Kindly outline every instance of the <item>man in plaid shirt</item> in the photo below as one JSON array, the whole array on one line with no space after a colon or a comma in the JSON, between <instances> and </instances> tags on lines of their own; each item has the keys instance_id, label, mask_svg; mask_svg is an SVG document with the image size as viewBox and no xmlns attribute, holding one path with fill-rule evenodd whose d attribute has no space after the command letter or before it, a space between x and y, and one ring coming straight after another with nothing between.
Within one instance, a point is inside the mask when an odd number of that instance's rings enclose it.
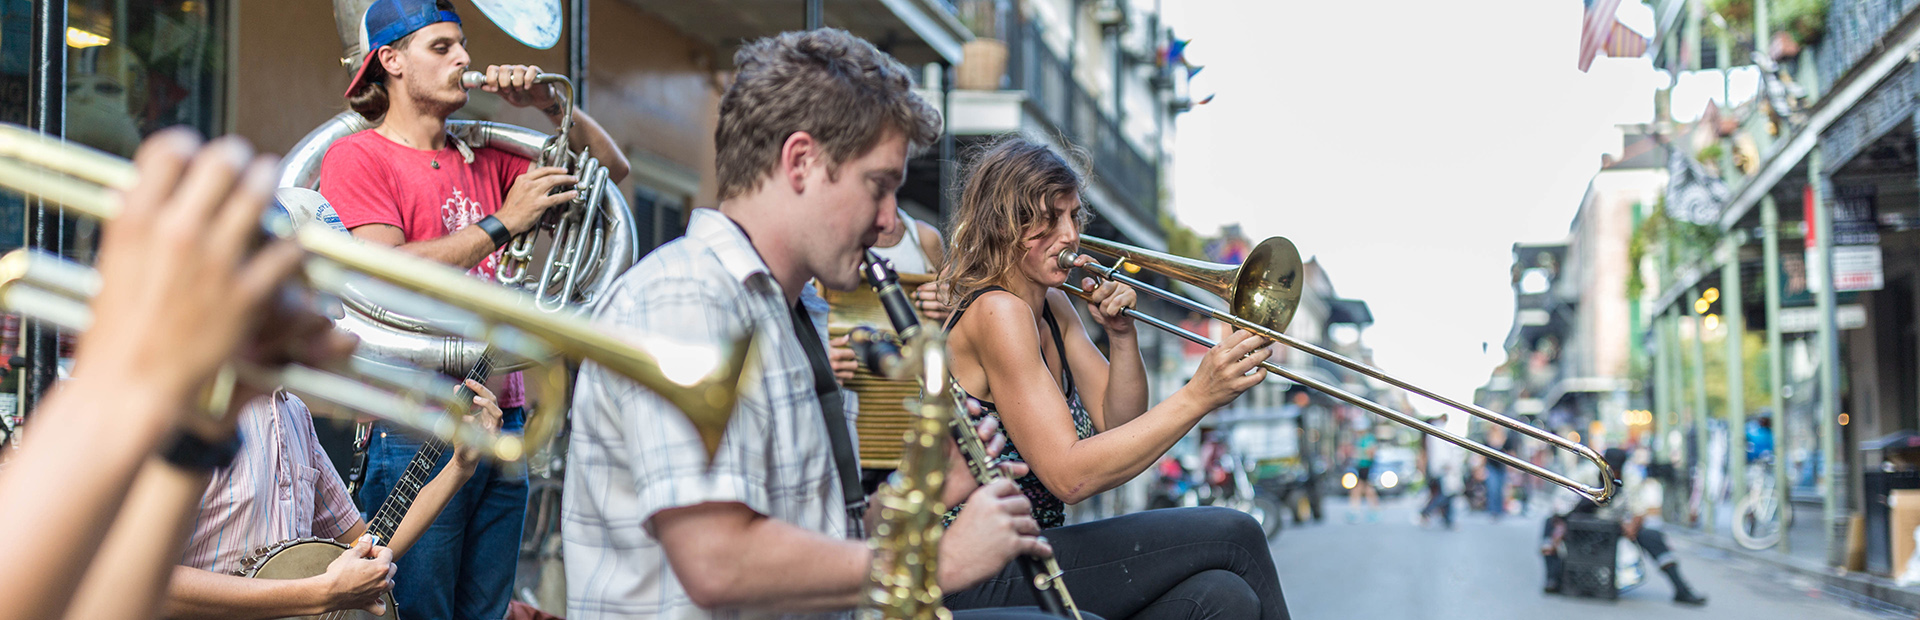
<instances>
[{"instance_id":1,"label":"man in plaid shirt","mask_svg":"<svg viewBox=\"0 0 1920 620\"><path fill-rule=\"evenodd\" d=\"M570 618L848 618L862 599L873 558L843 492L810 355L825 359L825 344L800 301L810 279L840 290L858 286L861 254L896 217L895 198L910 152L926 147L939 134L939 114L911 91L910 73L898 62L845 31L826 29L784 34L748 44L736 56L737 75L722 99L716 139L720 205L693 211L685 237L662 247L622 277L595 310L596 320L616 330L717 347L746 332L755 335L757 372L743 384L738 406L712 464L692 427L662 398L593 364L584 365L575 394L563 524ZM939 583L948 591L962 590L997 573L1018 554L1049 554L1023 496L1005 481L974 489L962 472L943 499L968 504L941 544ZM965 612L960 617L1023 617L1035 611Z\"/></svg>"}]
</instances>

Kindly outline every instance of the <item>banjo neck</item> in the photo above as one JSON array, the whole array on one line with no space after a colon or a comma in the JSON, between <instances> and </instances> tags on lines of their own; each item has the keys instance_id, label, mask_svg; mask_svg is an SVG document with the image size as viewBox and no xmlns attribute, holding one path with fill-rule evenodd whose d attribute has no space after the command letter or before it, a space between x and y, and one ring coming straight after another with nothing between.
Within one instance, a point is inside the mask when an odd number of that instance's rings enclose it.
<instances>
[{"instance_id":1,"label":"banjo neck","mask_svg":"<svg viewBox=\"0 0 1920 620\"><path fill-rule=\"evenodd\" d=\"M437 438L430 438L424 442L368 525L368 534L374 537L375 544L388 544L420 491L431 480L433 468L448 447L447 441ZM465 377L470 380L484 383L491 374L493 349L490 345ZM476 394L463 383L458 387L455 401L468 403Z\"/></svg>"}]
</instances>

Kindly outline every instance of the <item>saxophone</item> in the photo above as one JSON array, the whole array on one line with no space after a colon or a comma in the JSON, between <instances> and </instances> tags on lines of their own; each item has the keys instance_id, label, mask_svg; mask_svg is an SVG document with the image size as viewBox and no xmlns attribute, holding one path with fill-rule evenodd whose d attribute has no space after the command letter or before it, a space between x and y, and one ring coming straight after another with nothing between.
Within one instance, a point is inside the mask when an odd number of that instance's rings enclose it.
<instances>
[{"instance_id":1,"label":"saxophone","mask_svg":"<svg viewBox=\"0 0 1920 620\"><path fill-rule=\"evenodd\" d=\"M900 474L907 474L906 461L922 449L920 444L933 441L918 431L931 412L946 416L938 422L946 427L976 481L983 485L1007 477L1003 470L995 466L964 408L968 397L952 378L947 365L944 330L922 328L890 262L869 251L862 265L862 273L886 311L900 340L907 342L908 354L901 354L892 337L866 326L851 331L849 340L863 364L882 376L895 377L915 376L922 386L922 406L908 437L909 443ZM1055 559L1024 556L1015 560L1029 576L1038 607L1046 614L1078 620L1082 617L1061 577L1063 572ZM932 496L920 502L931 531L941 530L940 516L947 507L939 505L937 485ZM936 573L929 567L926 578L934 593L939 590L931 581ZM930 550L923 558L931 568L935 553ZM930 472L933 479L941 478L942 470ZM928 410L927 403L939 403ZM944 451L938 457L944 461Z\"/></svg>"},{"instance_id":2,"label":"saxophone","mask_svg":"<svg viewBox=\"0 0 1920 620\"><path fill-rule=\"evenodd\" d=\"M940 501L948 462L942 430L953 416L952 399L929 391L917 406L911 403L905 408L912 413L905 436L906 446L894 477L875 495L874 504L879 511L873 535L868 540L875 561L869 575L866 605L862 607L861 618L877 620L951 620L951 612L942 605L942 591L937 581L939 544L944 528L940 520L947 507ZM944 335L934 331L907 342L904 353L889 345L885 354L887 374L897 378L916 373L925 385L938 386L945 382L926 380L930 377L943 378L948 370ZM869 348L870 358L881 355Z\"/></svg>"}]
</instances>

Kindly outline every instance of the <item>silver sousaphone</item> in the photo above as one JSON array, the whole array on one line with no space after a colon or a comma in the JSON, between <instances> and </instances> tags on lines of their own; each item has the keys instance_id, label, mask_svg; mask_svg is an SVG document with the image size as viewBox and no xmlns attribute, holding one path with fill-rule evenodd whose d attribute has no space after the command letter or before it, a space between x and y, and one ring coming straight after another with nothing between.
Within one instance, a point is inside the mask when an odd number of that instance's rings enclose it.
<instances>
[{"instance_id":1,"label":"silver sousaphone","mask_svg":"<svg viewBox=\"0 0 1920 620\"><path fill-rule=\"evenodd\" d=\"M552 209L534 228L509 242L495 278L505 285L529 292L538 308L551 312L578 311L597 299L638 257L637 231L628 204L597 159L584 152L572 153L568 141L572 118L569 111L556 134L496 122L449 120L448 132L470 148L492 147L535 160L537 165L563 166L580 179L578 198ZM360 356L434 369L461 377L478 359L485 345L453 337L426 318L395 308L381 307L344 295L347 311L336 326L361 338ZM559 39L563 14L558 0L475 0L475 5L514 39L538 49L551 48ZM334 141L374 125L358 114L348 110L319 125L291 149L284 158L278 183L282 187L316 188L324 155ZM336 22L346 54L341 63L354 72L366 53L359 32L360 20L373 0L334 0ZM538 81L558 84L562 102L570 111L575 89L564 76L543 73ZM520 368L519 360L500 360L495 369L507 371ZM544 245L546 252L536 261L536 249ZM475 74L468 74L467 85L473 87Z\"/></svg>"}]
</instances>

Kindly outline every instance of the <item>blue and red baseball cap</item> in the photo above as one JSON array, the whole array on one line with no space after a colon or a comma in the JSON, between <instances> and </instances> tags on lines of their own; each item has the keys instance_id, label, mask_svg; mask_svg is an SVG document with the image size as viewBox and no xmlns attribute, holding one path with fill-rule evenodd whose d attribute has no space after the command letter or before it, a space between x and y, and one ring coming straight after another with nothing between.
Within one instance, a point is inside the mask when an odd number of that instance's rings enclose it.
<instances>
[{"instance_id":1,"label":"blue and red baseball cap","mask_svg":"<svg viewBox=\"0 0 1920 620\"><path fill-rule=\"evenodd\" d=\"M360 42L365 52L344 96L350 98L368 82L369 67L375 64L378 50L424 27L441 22L462 23L449 0L376 0L367 9L361 20Z\"/></svg>"}]
</instances>

